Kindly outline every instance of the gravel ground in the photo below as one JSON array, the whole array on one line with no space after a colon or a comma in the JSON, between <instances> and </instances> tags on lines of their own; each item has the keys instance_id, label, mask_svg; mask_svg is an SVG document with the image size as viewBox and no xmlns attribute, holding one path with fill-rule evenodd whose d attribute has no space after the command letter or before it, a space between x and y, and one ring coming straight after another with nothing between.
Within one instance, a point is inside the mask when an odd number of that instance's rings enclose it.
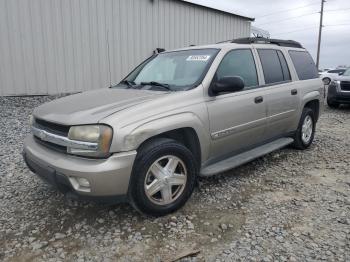
<instances>
[{"instance_id":1,"label":"gravel ground","mask_svg":"<svg viewBox=\"0 0 350 262\"><path fill-rule=\"evenodd\" d=\"M24 138L28 132L28 117L34 107L55 97L24 97L20 98L0 98L0 215L0 260L14 261L171 261L184 254L199 251L195 258L184 260L203 261L321 261L350 261L350 108L346 107L336 110L326 109L319 122L314 143L307 151L297 151L287 148L268 155L253 162L221 175L201 180L191 199L185 207L176 213L158 219L141 216L127 205L105 206L68 200L40 180L27 169L20 155Z\"/></svg>"}]
</instances>

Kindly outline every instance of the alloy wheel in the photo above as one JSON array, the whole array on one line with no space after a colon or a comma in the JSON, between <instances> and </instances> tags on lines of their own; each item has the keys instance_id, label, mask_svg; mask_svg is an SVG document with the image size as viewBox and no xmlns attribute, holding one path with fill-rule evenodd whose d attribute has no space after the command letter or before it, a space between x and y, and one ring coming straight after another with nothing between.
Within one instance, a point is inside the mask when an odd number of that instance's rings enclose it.
<instances>
[{"instance_id":1,"label":"alloy wheel","mask_svg":"<svg viewBox=\"0 0 350 262\"><path fill-rule=\"evenodd\" d=\"M304 120L302 127L302 140L304 144L308 144L310 142L313 132L313 121L310 115L307 115Z\"/></svg>"},{"instance_id":2,"label":"alloy wheel","mask_svg":"<svg viewBox=\"0 0 350 262\"><path fill-rule=\"evenodd\" d=\"M144 187L146 195L151 202L158 205L167 205L172 203L181 196L185 188L187 181L187 170L185 165L183 161L179 158L175 156L171 155L167 155L162 157L158 159L152 164L147 172L144 183Z\"/></svg>"}]
</instances>

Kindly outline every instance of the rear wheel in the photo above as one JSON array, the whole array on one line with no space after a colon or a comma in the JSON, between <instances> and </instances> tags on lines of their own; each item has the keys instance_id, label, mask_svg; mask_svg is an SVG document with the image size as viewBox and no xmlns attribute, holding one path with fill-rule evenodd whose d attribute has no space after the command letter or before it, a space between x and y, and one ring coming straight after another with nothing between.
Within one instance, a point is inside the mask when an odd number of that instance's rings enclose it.
<instances>
[{"instance_id":1,"label":"rear wheel","mask_svg":"<svg viewBox=\"0 0 350 262\"><path fill-rule=\"evenodd\" d=\"M312 109L305 107L303 110L298 129L297 130L294 138L294 142L293 146L298 149L302 150L308 148L312 143L314 138L316 123L314 113Z\"/></svg>"},{"instance_id":2,"label":"rear wheel","mask_svg":"<svg viewBox=\"0 0 350 262\"><path fill-rule=\"evenodd\" d=\"M149 142L140 149L134 164L129 196L134 207L141 212L149 215L160 216L173 212L183 206L191 195L194 189L197 172L196 161L192 153L183 145L174 140L161 138Z\"/></svg>"}]
</instances>

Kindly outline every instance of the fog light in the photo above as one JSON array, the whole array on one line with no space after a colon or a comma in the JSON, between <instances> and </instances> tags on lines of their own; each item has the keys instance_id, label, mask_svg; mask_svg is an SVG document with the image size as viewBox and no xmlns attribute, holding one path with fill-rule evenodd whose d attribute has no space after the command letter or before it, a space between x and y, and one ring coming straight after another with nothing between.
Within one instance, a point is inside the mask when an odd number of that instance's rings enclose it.
<instances>
[{"instance_id":1,"label":"fog light","mask_svg":"<svg viewBox=\"0 0 350 262\"><path fill-rule=\"evenodd\" d=\"M91 192L90 183L86 178L78 177L69 177L69 179L74 189L78 191L87 192Z\"/></svg>"},{"instance_id":2,"label":"fog light","mask_svg":"<svg viewBox=\"0 0 350 262\"><path fill-rule=\"evenodd\" d=\"M78 182L80 186L85 187L90 187L90 184L88 180L84 178L79 178L81 177L77 178L77 182Z\"/></svg>"}]
</instances>

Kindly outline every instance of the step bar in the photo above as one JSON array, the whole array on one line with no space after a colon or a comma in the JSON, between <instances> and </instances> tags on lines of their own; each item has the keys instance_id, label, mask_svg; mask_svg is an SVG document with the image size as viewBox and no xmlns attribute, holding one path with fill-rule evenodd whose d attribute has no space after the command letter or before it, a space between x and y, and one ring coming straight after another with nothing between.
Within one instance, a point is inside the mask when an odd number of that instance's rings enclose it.
<instances>
[{"instance_id":1,"label":"step bar","mask_svg":"<svg viewBox=\"0 0 350 262\"><path fill-rule=\"evenodd\" d=\"M294 139L290 138L281 138L271 142L263 145L245 152L223 160L221 161L205 167L201 169L200 176L206 177L220 173L234 168L251 161L262 156L284 147L294 142Z\"/></svg>"}]
</instances>

